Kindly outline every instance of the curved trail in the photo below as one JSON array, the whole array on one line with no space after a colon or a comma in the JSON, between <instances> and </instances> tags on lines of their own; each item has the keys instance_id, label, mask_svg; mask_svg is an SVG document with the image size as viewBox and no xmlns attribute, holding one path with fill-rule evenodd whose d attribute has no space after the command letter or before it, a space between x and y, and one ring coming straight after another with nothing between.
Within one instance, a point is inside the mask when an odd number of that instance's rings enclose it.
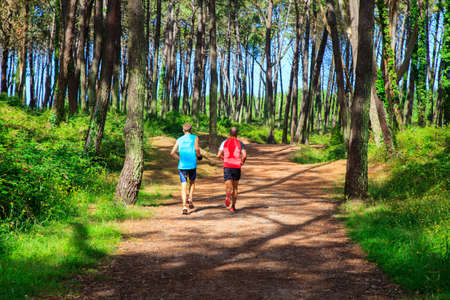
<instances>
[{"instance_id":1,"label":"curved trail","mask_svg":"<svg viewBox=\"0 0 450 300\"><path fill-rule=\"evenodd\" d=\"M288 161L288 156L293 150L290 146L247 144L249 158L243 172L237 205L238 213L232 214L223 207L224 192L222 175L219 168L214 176L199 179L194 201L197 209L188 216L182 216L178 194L170 201L155 209L155 217L148 220L128 221L122 225L128 233L109 265L103 265L101 278L83 278L79 299L326 299L392 299L396 293L396 289L374 265L366 261L358 246L350 242L341 223L333 217L337 206L326 194L325 189L335 186L333 179L345 173L345 162L341 161L323 165L298 165Z\"/></svg>"}]
</instances>

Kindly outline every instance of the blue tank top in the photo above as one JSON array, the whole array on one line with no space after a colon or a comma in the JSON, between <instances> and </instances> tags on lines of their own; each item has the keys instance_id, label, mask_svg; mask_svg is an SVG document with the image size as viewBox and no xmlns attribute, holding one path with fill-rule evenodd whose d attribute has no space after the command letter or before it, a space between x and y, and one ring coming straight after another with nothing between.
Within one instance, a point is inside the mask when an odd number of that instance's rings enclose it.
<instances>
[{"instance_id":1,"label":"blue tank top","mask_svg":"<svg viewBox=\"0 0 450 300\"><path fill-rule=\"evenodd\" d=\"M190 134L186 134L181 137L177 139L178 148L179 152L180 159L179 160L178 169L184 170L191 169L196 169L197 165L197 160L195 147L195 143L196 135Z\"/></svg>"}]
</instances>

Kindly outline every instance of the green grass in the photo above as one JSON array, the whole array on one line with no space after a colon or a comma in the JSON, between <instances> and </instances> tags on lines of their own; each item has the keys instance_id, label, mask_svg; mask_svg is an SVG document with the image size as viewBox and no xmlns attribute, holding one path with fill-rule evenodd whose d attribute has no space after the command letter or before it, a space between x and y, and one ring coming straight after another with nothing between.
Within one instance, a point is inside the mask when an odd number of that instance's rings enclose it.
<instances>
[{"instance_id":1,"label":"green grass","mask_svg":"<svg viewBox=\"0 0 450 300\"><path fill-rule=\"evenodd\" d=\"M449 252L450 232L450 199L449 194L450 176L450 128L412 128L397 134L398 154L386 162L389 175L379 178L369 178L370 184L369 190L371 198L369 202L356 206L351 203L343 204L343 210L347 215L346 223L350 229L351 237L361 244L362 249L367 252L369 259L375 262L396 282L412 293L420 293L421 297L430 297L436 299L450 299L450 256ZM387 155L372 150L371 158L379 160Z\"/></svg>"},{"instance_id":2,"label":"green grass","mask_svg":"<svg viewBox=\"0 0 450 300\"><path fill-rule=\"evenodd\" d=\"M339 130L333 130L326 134L322 135L312 134L310 138L310 145L301 145L299 150L295 154L291 156L291 161L301 164L308 164L326 162L333 161L346 158L347 154L346 148L344 144L343 138Z\"/></svg>"},{"instance_id":3,"label":"green grass","mask_svg":"<svg viewBox=\"0 0 450 300\"><path fill-rule=\"evenodd\" d=\"M113 204L113 196L118 175L124 160L123 126L125 122L125 116L113 113L108 114L101 154L97 157L83 153L84 137L88 128L89 117L82 115L73 117L67 122L58 127L53 124L54 116L52 112L35 112L21 107L16 98L0 100L0 203L0 299L24 299L38 296L44 298L57 292L66 293L65 286L62 282L71 278L76 274L96 265L100 259L113 252L121 237L116 225L118 220L146 218L152 216L148 209L140 207L127 208ZM150 203L157 202L157 198L146 200Z\"/></svg>"}]
</instances>

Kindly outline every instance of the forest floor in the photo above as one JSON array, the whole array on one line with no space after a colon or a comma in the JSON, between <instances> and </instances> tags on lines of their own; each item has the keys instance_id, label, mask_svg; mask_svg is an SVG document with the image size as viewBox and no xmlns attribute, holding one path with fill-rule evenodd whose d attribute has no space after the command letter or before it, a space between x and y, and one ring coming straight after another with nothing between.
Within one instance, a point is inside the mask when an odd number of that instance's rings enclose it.
<instances>
[{"instance_id":1,"label":"forest floor","mask_svg":"<svg viewBox=\"0 0 450 300\"><path fill-rule=\"evenodd\" d=\"M200 164L197 188L194 198L195 209L187 216L182 215L176 161L167 159L173 142L172 138L151 138L152 147L160 154L167 157L158 165L151 161L146 164L143 189L153 193L150 183L158 183L160 189L173 191L173 197L153 208L154 215L151 219L125 221L120 226L126 236L112 258L100 266L97 272L83 275L78 278L77 293L69 298L84 299L339 299L389 299L401 297L402 293L399 287L391 282L375 265L367 261L363 252L347 236L343 224L335 217L339 203L332 196L338 178L342 179L345 173L345 161L310 165L302 165L290 162L289 157L296 149L286 145L271 145L247 144L248 160L243 169L236 214L229 212L224 205L224 187L220 161L209 155Z\"/></svg>"}]
</instances>

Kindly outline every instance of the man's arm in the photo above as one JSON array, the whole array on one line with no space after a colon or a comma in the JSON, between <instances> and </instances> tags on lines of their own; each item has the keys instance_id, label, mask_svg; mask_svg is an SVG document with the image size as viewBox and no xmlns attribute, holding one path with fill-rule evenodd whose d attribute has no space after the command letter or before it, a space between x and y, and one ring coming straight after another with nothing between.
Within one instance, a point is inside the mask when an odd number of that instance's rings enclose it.
<instances>
[{"instance_id":1,"label":"man's arm","mask_svg":"<svg viewBox=\"0 0 450 300\"><path fill-rule=\"evenodd\" d=\"M173 147L170 153L170 154L173 158L177 158L176 152L178 144L177 146L177 142L176 142Z\"/></svg>"},{"instance_id":2,"label":"man's arm","mask_svg":"<svg viewBox=\"0 0 450 300\"><path fill-rule=\"evenodd\" d=\"M219 150L217 156L219 158L222 160L224 160L223 152L224 154L223 150Z\"/></svg>"},{"instance_id":3,"label":"man's arm","mask_svg":"<svg viewBox=\"0 0 450 300\"><path fill-rule=\"evenodd\" d=\"M202 156L201 153L199 145L199 141L198 137L196 137L194 145L196 153L197 158L201 157Z\"/></svg>"},{"instance_id":4,"label":"man's arm","mask_svg":"<svg viewBox=\"0 0 450 300\"><path fill-rule=\"evenodd\" d=\"M247 153L245 149L242 150L241 160L241 164L242 166L245 162L247 158Z\"/></svg>"},{"instance_id":5,"label":"man's arm","mask_svg":"<svg viewBox=\"0 0 450 300\"><path fill-rule=\"evenodd\" d=\"M224 156L223 155L224 153L223 148L224 150L224 145L225 141L223 142L222 142L219 148L219 150L217 156L219 158L222 160L224 160Z\"/></svg>"}]
</instances>

